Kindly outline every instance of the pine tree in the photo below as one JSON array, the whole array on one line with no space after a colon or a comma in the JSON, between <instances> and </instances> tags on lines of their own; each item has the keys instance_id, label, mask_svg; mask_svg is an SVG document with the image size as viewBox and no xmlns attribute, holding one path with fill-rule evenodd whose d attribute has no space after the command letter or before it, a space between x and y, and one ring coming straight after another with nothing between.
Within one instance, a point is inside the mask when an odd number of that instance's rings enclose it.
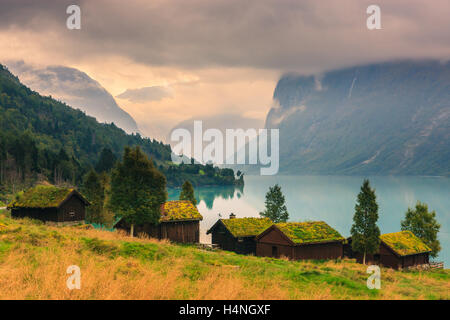
<instances>
[{"instance_id":1,"label":"pine tree","mask_svg":"<svg viewBox=\"0 0 450 320\"><path fill-rule=\"evenodd\" d=\"M380 237L380 231L377 225L378 215L378 205L376 201L375 191L370 186L369 180L365 179L357 198L357 202L355 206L355 213L353 219L354 223L351 228L352 244L352 249L356 252L363 253L363 262L365 265L366 255L369 254L373 254L379 251Z\"/></svg>"},{"instance_id":2,"label":"pine tree","mask_svg":"<svg viewBox=\"0 0 450 320\"><path fill-rule=\"evenodd\" d=\"M401 221L401 229L410 231L419 238L432 249L430 256L432 257L436 257L441 248L439 240L437 239L437 235L440 229L440 225L436 219L436 215L435 211L428 212L428 208L427 204L418 201L414 209L408 208L408 209L405 215L405 219Z\"/></svg>"},{"instance_id":3,"label":"pine tree","mask_svg":"<svg viewBox=\"0 0 450 320\"><path fill-rule=\"evenodd\" d=\"M289 215L285 203L285 198L281 191L281 187L277 184L274 186L269 188L269 190L266 195L265 205L266 207L265 211L260 213L261 216L266 217L270 219L275 223L281 222L285 222L289 219Z\"/></svg>"},{"instance_id":4,"label":"pine tree","mask_svg":"<svg viewBox=\"0 0 450 320\"><path fill-rule=\"evenodd\" d=\"M103 214L105 195L105 191L99 176L92 168L85 177L83 185L82 191L91 205L87 207L87 220L92 223L98 223L100 224L105 222L103 218Z\"/></svg>"},{"instance_id":5,"label":"pine tree","mask_svg":"<svg viewBox=\"0 0 450 320\"><path fill-rule=\"evenodd\" d=\"M182 189L179 198L179 200L187 200L192 202L194 206L197 205L197 201L194 194L194 189L192 185L189 181L185 181L182 186Z\"/></svg>"},{"instance_id":6,"label":"pine tree","mask_svg":"<svg viewBox=\"0 0 450 320\"><path fill-rule=\"evenodd\" d=\"M101 173L104 172L108 172L113 168L116 161L116 157L112 151L108 148L103 148L102 152L101 152L99 160L95 168L97 172Z\"/></svg>"},{"instance_id":7,"label":"pine tree","mask_svg":"<svg viewBox=\"0 0 450 320\"><path fill-rule=\"evenodd\" d=\"M122 161L117 163L111 174L110 208L114 211L117 216L122 217L125 221L131 225L130 235L133 236L134 230L134 225L146 223L158 224L160 216L160 206L167 200L166 183L165 176L155 168L152 161L148 159L138 146L134 148L126 147L124 153Z\"/></svg>"}]
</instances>

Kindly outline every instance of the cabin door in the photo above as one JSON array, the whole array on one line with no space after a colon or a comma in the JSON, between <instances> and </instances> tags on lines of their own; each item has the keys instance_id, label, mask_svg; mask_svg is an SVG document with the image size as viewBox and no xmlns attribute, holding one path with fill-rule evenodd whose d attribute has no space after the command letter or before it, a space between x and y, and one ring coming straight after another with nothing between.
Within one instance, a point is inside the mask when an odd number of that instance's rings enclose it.
<instances>
[{"instance_id":1,"label":"cabin door","mask_svg":"<svg viewBox=\"0 0 450 320\"><path fill-rule=\"evenodd\" d=\"M272 257L278 257L278 247L276 246L272 246Z\"/></svg>"}]
</instances>

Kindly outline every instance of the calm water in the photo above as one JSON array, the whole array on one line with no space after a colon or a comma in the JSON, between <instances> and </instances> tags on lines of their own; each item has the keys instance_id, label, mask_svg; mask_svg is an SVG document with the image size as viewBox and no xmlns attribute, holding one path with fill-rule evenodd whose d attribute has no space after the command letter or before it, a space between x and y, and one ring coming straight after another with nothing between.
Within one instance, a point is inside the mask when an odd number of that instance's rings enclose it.
<instances>
[{"instance_id":1,"label":"calm water","mask_svg":"<svg viewBox=\"0 0 450 320\"><path fill-rule=\"evenodd\" d=\"M309 176L246 176L244 188L224 187L205 187L196 189L196 196L199 201L198 208L204 218L201 224L201 242L210 243L210 235L206 235L206 231L216 222L220 215L226 219L232 211L238 217L258 216L264 208L265 195L269 187L277 183L282 187L291 221L316 220L323 220L336 229L344 236L349 236L354 210L355 200L363 180L363 177ZM414 206L417 200L426 202L431 209L436 211L438 220L441 225L439 236L441 242L442 250L437 260L444 261L447 269L450 265L450 179L446 178L424 177L370 177L371 185L375 188L379 207L379 226L382 233L400 231L400 223L408 206ZM169 194L169 199L178 199L180 189L170 189Z\"/></svg>"}]
</instances>

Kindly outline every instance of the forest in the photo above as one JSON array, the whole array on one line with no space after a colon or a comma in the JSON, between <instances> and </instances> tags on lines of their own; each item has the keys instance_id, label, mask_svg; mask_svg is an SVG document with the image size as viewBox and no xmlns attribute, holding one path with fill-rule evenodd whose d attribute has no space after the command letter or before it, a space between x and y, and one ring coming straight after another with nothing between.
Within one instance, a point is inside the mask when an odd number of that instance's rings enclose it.
<instances>
[{"instance_id":1,"label":"forest","mask_svg":"<svg viewBox=\"0 0 450 320\"><path fill-rule=\"evenodd\" d=\"M217 168L212 165L192 164L175 165L171 160L171 147L159 141L144 137L139 134L128 134L114 124L98 123L96 119L51 97L45 97L23 85L6 67L0 64L0 201L4 201L13 194L40 181L47 181L53 184L79 186L90 169L94 168L99 172L109 171L114 165L116 160L121 158L125 147L139 146L165 176L169 187L178 187L188 178L194 185L231 185L243 183L242 173L237 179L233 170Z\"/></svg>"}]
</instances>

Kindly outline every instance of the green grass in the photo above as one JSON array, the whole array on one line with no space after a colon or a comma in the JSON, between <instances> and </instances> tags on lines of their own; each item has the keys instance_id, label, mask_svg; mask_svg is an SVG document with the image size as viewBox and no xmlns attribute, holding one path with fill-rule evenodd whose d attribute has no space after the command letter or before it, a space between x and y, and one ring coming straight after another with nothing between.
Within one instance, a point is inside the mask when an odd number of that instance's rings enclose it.
<instances>
[{"instance_id":1,"label":"green grass","mask_svg":"<svg viewBox=\"0 0 450 320\"><path fill-rule=\"evenodd\" d=\"M193 245L180 245L148 239L133 239L111 232L73 227L56 228L46 226L29 219L15 220L0 214L0 273L5 270L0 278L0 298L38 298L42 297L68 299L139 299L143 298L156 299L449 299L450 285L450 270L418 271L397 271L381 268L382 289L371 290L366 287L367 276L366 267L352 260L292 261L288 260L239 255L231 252L202 250ZM55 290L50 282L54 282L64 290L65 269L59 269L61 264L78 264L88 279L83 281L84 289L75 296ZM42 274L55 278L42 279ZM115 288L107 287L104 283L109 283ZM8 285L11 281L16 281L14 286Z\"/></svg>"}]
</instances>

